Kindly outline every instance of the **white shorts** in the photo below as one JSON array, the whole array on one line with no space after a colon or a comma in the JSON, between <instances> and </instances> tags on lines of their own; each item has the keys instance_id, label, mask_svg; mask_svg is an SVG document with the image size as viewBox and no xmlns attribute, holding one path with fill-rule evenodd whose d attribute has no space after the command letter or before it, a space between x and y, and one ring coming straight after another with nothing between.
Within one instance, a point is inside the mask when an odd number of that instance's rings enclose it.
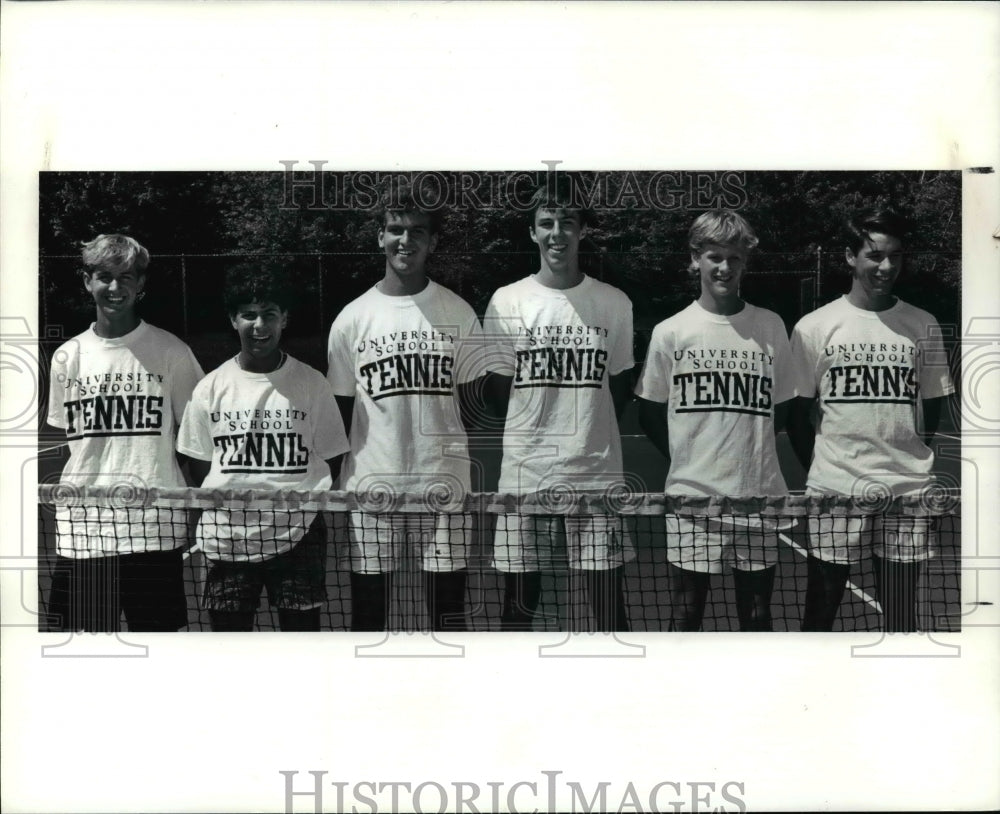
<instances>
[{"instance_id":1,"label":"white shorts","mask_svg":"<svg viewBox=\"0 0 1000 814\"><path fill-rule=\"evenodd\" d=\"M596 515L592 516L506 515L497 515L497 526L494 539L494 567L501 572L533 572L543 570L561 570L567 567L579 570L607 570L621 565L635 558L635 552L627 529L621 517Z\"/></svg>"},{"instance_id":2,"label":"white shorts","mask_svg":"<svg viewBox=\"0 0 1000 814\"><path fill-rule=\"evenodd\" d=\"M715 574L722 573L726 565L744 571L760 570L775 566L778 560L778 523L772 520L749 517L695 517L668 515L664 518L666 524L667 560L672 564L685 570Z\"/></svg>"},{"instance_id":3,"label":"white shorts","mask_svg":"<svg viewBox=\"0 0 1000 814\"><path fill-rule=\"evenodd\" d=\"M809 517L809 551L812 556L827 562L842 564L853 564L859 562L870 552L894 562L919 562L935 557L938 536L932 527L932 519L927 517L885 516L880 515L852 516L821 515Z\"/></svg>"},{"instance_id":4,"label":"white shorts","mask_svg":"<svg viewBox=\"0 0 1000 814\"><path fill-rule=\"evenodd\" d=\"M366 513L353 510L348 517L346 565L355 573L376 574L395 571L410 557L419 558L422 570L434 572L452 572L466 567L468 543L472 536L472 515L465 514ZM341 546L342 563L345 555Z\"/></svg>"}]
</instances>

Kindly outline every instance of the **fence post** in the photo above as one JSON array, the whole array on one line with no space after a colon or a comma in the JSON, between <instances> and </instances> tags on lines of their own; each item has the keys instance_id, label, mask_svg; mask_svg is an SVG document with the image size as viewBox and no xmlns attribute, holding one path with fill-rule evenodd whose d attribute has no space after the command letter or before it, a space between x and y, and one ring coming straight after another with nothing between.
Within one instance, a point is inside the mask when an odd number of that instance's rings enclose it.
<instances>
[{"instance_id":1,"label":"fence post","mask_svg":"<svg viewBox=\"0 0 1000 814\"><path fill-rule=\"evenodd\" d=\"M42 307L42 324L39 331L39 336L44 336L49 323L48 314L48 291L46 283L46 279L44 255L39 255L39 269L40 295Z\"/></svg>"},{"instance_id":2,"label":"fence post","mask_svg":"<svg viewBox=\"0 0 1000 814\"><path fill-rule=\"evenodd\" d=\"M181 267L182 310L182 316L183 332L185 340L189 338L188 319L188 309L186 283L186 268L185 255L180 255Z\"/></svg>"},{"instance_id":3,"label":"fence post","mask_svg":"<svg viewBox=\"0 0 1000 814\"><path fill-rule=\"evenodd\" d=\"M817 250L816 279L815 292L815 299L813 307L813 311L820 306L821 300L821 285L822 263L822 247L818 245Z\"/></svg>"},{"instance_id":4,"label":"fence post","mask_svg":"<svg viewBox=\"0 0 1000 814\"><path fill-rule=\"evenodd\" d=\"M319 325L320 336L323 336L325 328L324 307L323 269L322 254L317 254L318 297L319 299L319 317L320 327Z\"/></svg>"},{"instance_id":5,"label":"fence post","mask_svg":"<svg viewBox=\"0 0 1000 814\"><path fill-rule=\"evenodd\" d=\"M799 319L816 309L815 284L815 279L812 277L802 277L800 283Z\"/></svg>"}]
</instances>

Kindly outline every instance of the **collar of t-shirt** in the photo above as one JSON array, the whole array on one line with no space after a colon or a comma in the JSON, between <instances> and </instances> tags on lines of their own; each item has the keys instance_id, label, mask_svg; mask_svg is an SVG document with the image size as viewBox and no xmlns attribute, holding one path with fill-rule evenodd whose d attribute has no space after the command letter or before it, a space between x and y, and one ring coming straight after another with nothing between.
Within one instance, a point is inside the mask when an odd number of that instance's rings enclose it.
<instances>
[{"instance_id":1,"label":"collar of t-shirt","mask_svg":"<svg viewBox=\"0 0 1000 814\"><path fill-rule=\"evenodd\" d=\"M713 313L707 310L695 299L692 304L699 316L706 321L713 322L719 324L738 324L748 319L750 314L754 307L750 304L744 301L744 307L737 313L730 315L725 315Z\"/></svg>"},{"instance_id":2,"label":"collar of t-shirt","mask_svg":"<svg viewBox=\"0 0 1000 814\"><path fill-rule=\"evenodd\" d=\"M379 290L377 284L370 290L386 304L400 308L407 308L421 305L434 296L433 292L438 285L432 280L428 279L427 284L421 291L414 294L391 295L386 294Z\"/></svg>"},{"instance_id":3,"label":"collar of t-shirt","mask_svg":"<svg viewBox=\"0 0 1000 814\"><path fill-rule=\"evenodd\" d=\"M293 357L285 351L285 358L283 364L279 367L269 372L264 373L246 370L241 367L236 358L229 359L229 363L236 369L238 375L250 381L267 381L272 382L287 375L288 371L296 362Z\"/></svg>"},{"instance_id":4,"label":"collar of t-shirt","mask_svg":"<svg viewBox=\"0 0 1000 814\"><path fill-rule=\"evenodd\" d=\"M90 331L92 338L97 342L107 347L123 347L128 346L142 339L148 331L149 325L140 319L139 323L133 330L122 336L111 338L99 336L96 332L96 322L91 324Z\"/></svg>"},{"instance_id":5,"label":"collar of t-shirt","mask_svg":"<svg viewBox=\"0 0 1000 814\"><path fill-rule=\"evenodd\" d=\"M843 294L841 300L842 304L844 308L861 318L873 320L882 320L887 316L895 313L900 308L901 300L896 296L895 301L890 308L879 311L874 311L860 308L852 304L848 298L848 294Z\"/></svg>"},{"instance_id":6,"label":"collar of t-shirt","mask_svg":"<svg viewBox=\"0 0 1000 814\"><path fill-rule=\"evenodd\" d=\"M529 282L536 289L537 293L544 294L556 298L564 298L584 293L591 287L593 280L584 273L579 283L569 288L563 289L546 286L539 281L536 275L533 274L526 278Z\"/></svg>"}]
</instances>

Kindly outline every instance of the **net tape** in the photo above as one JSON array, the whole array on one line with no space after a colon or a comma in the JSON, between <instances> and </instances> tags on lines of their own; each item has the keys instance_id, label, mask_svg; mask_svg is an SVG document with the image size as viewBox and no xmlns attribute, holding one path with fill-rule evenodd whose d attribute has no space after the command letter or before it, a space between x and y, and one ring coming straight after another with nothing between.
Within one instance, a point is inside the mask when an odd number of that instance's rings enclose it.
<instances>
[{"instance_id":1,"label":"net tape","mask_svg":"<svg viewBox=\"0 0 1000 814\"><path fill-rule=\"evenodd\" d=\"M674 515L698 517L749 516L779 519L826 515L851 517L874 515L936 517L959 514L962 500L956 490L930 488L917 494L894 497L886 494L855 497L825 494L745 497L680 495L610 491L580 491L546 490L526 495L480 492L460 495L448 490L429 490L423 494L400 494L388 489L356 493L343 491L298 491L220 490L201 488L145 488L132 485L101 487L51 484L39 484L39 503L58 507L87 506L118 508L171 508L204 509L233 507L279 511L309 511L436 514L463 513L565 515Z\"/></svg>"}]
</instances>

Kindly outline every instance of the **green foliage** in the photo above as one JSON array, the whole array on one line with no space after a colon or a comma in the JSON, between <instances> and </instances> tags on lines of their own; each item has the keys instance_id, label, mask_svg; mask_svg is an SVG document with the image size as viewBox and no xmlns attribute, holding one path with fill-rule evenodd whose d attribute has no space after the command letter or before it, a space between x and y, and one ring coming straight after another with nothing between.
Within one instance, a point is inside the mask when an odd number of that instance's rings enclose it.
<instances>
[{"instance_id":1,"label":"green foliage","mask_svg":"<svg viewBox=\"0 0 1000 814\"><path fill-rule=\"evenodd\" d=\"M303 330L321 335L341 306L377 281L382 270L372 209L375 173L324 172L322 199L314 200L310 176L299 172L291 195L283 172L104 173L41 173L40 243L43 260L43 313L53 323L81 323L89 306L72 271L76 262L55 255L78 255L80 242L103 232L123 232L138 238L152 253L150 302L162 325L179 333L204 331L217 324L221 276L234 255L285 254L301 295ZM932 312L943 323L958 322L961 279L961 174L955 171L676 173L669 175L662 198L652 202L646 193L661 173L617 171L581 174L601 203L583 245L581 263L587 272L625 290L634 302L640 332L685 306L694 293L687 271L687 229L702 209L719 204L739 207L761 237L744 291L750 300L778 311L789 324L801 315L799 285L819 268L824 302L846 291L847 279L839 233L845 215L859 207L891 202L911 217L915 227L907 246L909 257L899 288L900 296ZM482 311L494 289L536 270L538 252L528 237L529 215L508 204L500 193L516 189L521 196L532 184L525 173L480 173L483 182L469 206L449 210L429 272Z\"/></svg>"}]
</instances>

